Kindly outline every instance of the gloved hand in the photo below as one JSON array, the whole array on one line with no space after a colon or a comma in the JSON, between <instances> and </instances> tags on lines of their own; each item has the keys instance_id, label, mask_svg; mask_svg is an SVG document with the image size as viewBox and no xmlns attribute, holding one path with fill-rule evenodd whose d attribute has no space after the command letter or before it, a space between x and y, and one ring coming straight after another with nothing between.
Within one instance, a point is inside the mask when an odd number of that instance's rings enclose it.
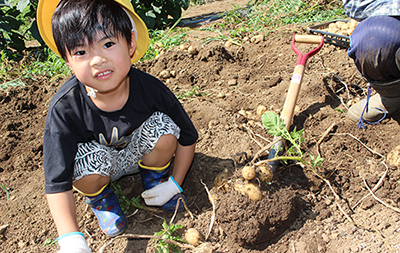
<instances>
[{"instance_id":1,"label":"gloved hand","mask_svg":"<svg viewBox=\"0 0 400 253\"><path fill-rule=\"evenodd\" d=\"M60 249L57 253L92 253L85 240L85 238L83 234L79 232L72 232L67 234L66 234L59 237L57 239Z\"/></svg>"},{"instance_id":2,"label":"gloved hand","mask_svg":"<svg viewBox=\"0 0 400 253\"><path fill-rule=\"evenodd\" d=\"M153 206L161 206L168 202L171 198L177 194L183 192L182 188L178 185L172 176L170 176L168 180L159 184L152 188L143 192L141 195L145 201L146 205Z\"/></svg>"}]
</instances>

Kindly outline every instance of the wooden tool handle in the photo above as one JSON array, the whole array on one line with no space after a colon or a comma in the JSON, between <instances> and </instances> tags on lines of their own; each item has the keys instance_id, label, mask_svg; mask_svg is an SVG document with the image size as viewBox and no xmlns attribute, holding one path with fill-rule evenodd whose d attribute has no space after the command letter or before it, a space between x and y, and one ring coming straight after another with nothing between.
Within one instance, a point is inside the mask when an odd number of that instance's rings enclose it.
<instances>
[{"instance_id":1,"label":"wooden tool handle","mask_svg":"<svg viewBox=\"0 0 400 253\"><path fill-rule=\"evenodd\" d=\"M297 34L293 37L295 38L295 42L303 43L316 44L320 44L324 39L324 37L319 35L297 35Z\"/></svg>"}]
</instances>

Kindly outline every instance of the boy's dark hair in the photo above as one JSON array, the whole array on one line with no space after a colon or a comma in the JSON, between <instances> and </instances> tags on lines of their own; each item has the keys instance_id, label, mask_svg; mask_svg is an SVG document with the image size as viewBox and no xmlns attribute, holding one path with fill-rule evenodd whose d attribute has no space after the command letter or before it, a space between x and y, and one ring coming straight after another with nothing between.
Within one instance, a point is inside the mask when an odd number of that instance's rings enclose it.
<instances>
[{"instance_id":1,"label":"boy's dark hair","mask_svg":"<svg viewBox=\"0 0 400 253\"><path fill-rule=\"evenodd\" d=\"M52 29L54 40L61 57L65 60L68 52L69 54L75 48L83 45L87 42L90 46L99 32L108 37L112 37L125 38L129 45L131 42L131 36L132 24L129 16L118 3L113 0L61 0L54 13L52 20Z\"/></svg>"}]
</instances>

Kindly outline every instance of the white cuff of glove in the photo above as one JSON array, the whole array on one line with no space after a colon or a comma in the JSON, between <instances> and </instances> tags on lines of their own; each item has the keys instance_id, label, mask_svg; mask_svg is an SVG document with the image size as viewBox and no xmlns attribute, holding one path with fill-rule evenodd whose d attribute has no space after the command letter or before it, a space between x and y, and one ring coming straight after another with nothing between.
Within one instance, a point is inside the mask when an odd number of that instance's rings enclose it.
<instances>
[{"instance_id":1,"label":"white cuff of glove","mask_svg":"<svg viewBox=\"0 0 400 253\"><path fill-rule=\"evenodd\" d=\"M85 240L83 233L77 232L72 232L61 236L57 238L58 243L61 249L57 252L59 253L92 253Z\"/></svg>"},{"instance_id":2,"label":"white cuff of glove","mask_svg":"<svg viewBox=\"0 0 400 253\"><path fill-rule=\"evenodd\" d=\"M152 188L143 192L141 195L145 201L146 205L153 206L161 206L168 202L171 198L177 194L182 192L183 190L182 189L172 176L170 176L168 180L164 182L159 184Z\"/></svg>"}]
</instances>

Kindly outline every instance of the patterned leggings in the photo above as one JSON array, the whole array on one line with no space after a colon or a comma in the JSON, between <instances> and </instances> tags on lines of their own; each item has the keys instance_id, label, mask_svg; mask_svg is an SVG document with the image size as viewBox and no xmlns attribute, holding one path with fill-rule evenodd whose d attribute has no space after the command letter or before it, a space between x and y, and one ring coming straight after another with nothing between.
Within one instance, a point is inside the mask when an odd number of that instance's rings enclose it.
<instances>
[{"instance_id":1,"label":"patterned leggings","mask_svg":"<svg viewBox=\"0 0 400 253\"><path fill-rule=\"evenodd\" d=\"M96 174L107 177L111 177L111 181L115 181L123 176L133 174L138 172L138 161L146 154L150 153L153 149L161 136L168 134L172 134L178 139L180 135L180 129L173 121L170 117L160 112L154 112L141 126L134 130L131 141L126 148L119 150L100 144L96 141L92 141L87 143L79 143L75 161L73 181L76 181L87 175Z\"/></svg>"}]
</instances>

